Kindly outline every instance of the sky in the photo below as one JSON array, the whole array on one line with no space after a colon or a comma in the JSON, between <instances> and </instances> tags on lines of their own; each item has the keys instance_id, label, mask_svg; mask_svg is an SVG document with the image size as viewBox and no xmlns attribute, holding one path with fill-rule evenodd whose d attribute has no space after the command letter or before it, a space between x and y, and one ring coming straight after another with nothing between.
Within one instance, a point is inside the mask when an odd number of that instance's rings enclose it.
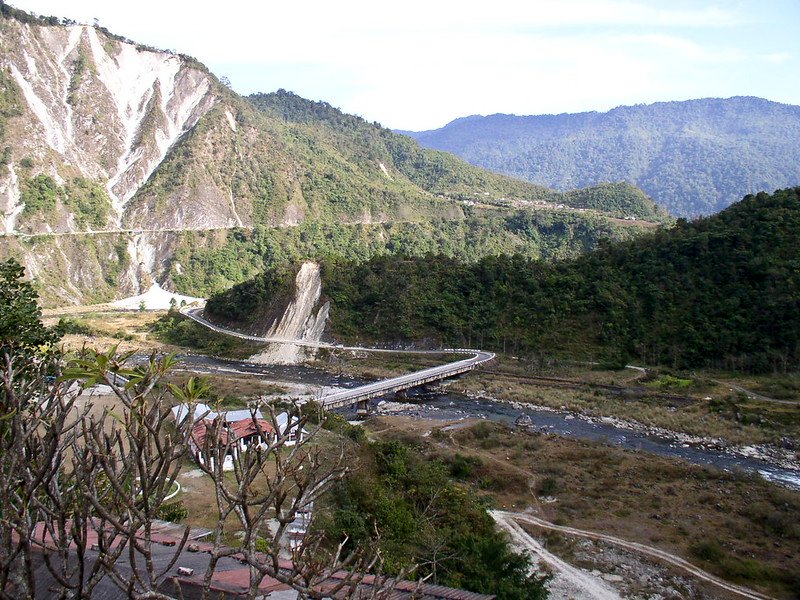
<instances>
[{"instance_id":1,"label":"sky","mask_svg":"<svg viewBox=\"0 0 800 600\"><path fill-rule=\"evenodd\" d=\"M708 97L755 96L800 106L800 46L795 42L800 21L800 0L410 0L388 3L377 0L262 0L258 2L239 0L136 0L10 0L11 5L43 15L52 15L100 25L140 43L195 56L217 75L229 78L235 91L246 94L286 89L313 100L323 100L341 109L395 129L418 130L438 128L456 118L476 114L506 113L524 115L608 110L617 106Z\"/></svg>"}]
</instances>

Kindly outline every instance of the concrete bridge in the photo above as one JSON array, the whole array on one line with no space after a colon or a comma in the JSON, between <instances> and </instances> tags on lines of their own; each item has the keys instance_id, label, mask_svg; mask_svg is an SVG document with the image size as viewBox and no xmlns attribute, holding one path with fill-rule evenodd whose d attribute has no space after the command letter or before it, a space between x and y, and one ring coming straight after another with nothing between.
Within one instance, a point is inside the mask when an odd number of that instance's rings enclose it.
<instances>
[{"instance_id":1,"label":"concrete bridge","mask_svg":"<svg viewBox=\"0 0 800 600\"><path fill-rule=\"evenodd\" d=\"M358 403L366 403L368 400L415 387L428 383L453 377L472 370L477 366L494 358L494 354L477 350L460 349L456 350L449 349L436 352L440 353L473 354L470 357L405 375L384 380L351 389L337 391L323 396L320 401L325 408L338 408ZM370 350L365 348L358 348L362 350Z\"/></svg>"},{"instance_id":2,"label":"concrete bridge","mask_svg":"<svg viewBox=\"0 0 800 600\"><path fill-rule=\"evenodd\" d=\"M458 357L467 356L446 364L387 379L350 389L340 390L323 395L318 402L326 409L340 408L355 404L364 405L371 399L453 377L472 370L477 366L493 359L496 354L474 349L446 349L433 351L393 350L336 345L318 341L296 340L281 338L252 336L217 326L202 316L202 308L186 308L180 310L183 314L198 323L219 333L255 342L292 344L306 347L391 353L440 354L451 354Z\"/></svg>"}]
</instances>

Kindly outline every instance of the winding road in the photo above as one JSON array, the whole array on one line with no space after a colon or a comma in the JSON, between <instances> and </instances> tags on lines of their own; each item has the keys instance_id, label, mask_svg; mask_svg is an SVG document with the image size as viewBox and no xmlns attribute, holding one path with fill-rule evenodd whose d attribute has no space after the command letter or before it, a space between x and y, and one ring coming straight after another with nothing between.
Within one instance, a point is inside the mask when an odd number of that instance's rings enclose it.
<instances>
[{"instance_id":1,"label":"winding road","mask_svg":"<svg viewBox=\"0 0 800 600\"><path fill-rule=\"evenodd\" d=\"M449 349L425 351L421 350L395 350L336 345L315 340L297 340L278 337L262 337L245 334L221 327L207 320L201 315L203 308L190 308L186 307L180 310L184 315L198 323L216 332L246 340L264 343L280 343L315 348L328 348L332 349L390 353L403 352L422 354L438 354L471 355L469 357L404 375L375 382L354 388L335 391L325 395L318 401L326 408L338 408L362 402L395 392L455 376L472 370L477 366L494 359L495 353L472 349Z\"/></svg>"},{"instance_id":2,"label":"winding road","mask_svg":"<svg viewBox=\"0 0 800 600\"><path fill-rule=\"evenodd\" d=\"M519 542L523 542L525 533L517 523L522 522L541 528L574 536L610 543L627 550L643 554L669 564L682 570L701 580L712 584L724 590L750 600L775 600L771 597L745 587L728 582L705 571L678 556L654 547L608 535L555 524L526 513L522 513L492 510L490 514L501 527L507 531ZM591 582L585 582L584 574L580 573L579 584L589 586ZM593 598L606 598L606 590L602 594L589 596ZM538 552L536 543L530 550ZM552 565L559 569L561 565ZM568 565L569 569L575 568Z\"/></svg>"}]
</instances>

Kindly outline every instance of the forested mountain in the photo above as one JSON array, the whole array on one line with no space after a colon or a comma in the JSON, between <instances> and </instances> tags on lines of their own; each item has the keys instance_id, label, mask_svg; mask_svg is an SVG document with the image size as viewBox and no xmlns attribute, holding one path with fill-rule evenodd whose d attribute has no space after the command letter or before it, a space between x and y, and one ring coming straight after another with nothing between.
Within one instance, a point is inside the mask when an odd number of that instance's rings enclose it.
<instances>
[{"instance_id":1,"label":"forested mountain","mask_svg":"<svg viewBox=\"0 0 800 600\"><path fill-rule=\"evenodd\" d=\"M312 102L285 91L244 98L234 94L193 58L140 45L102 29L52 17L35 17L0 2L0 234L0 256L15 256L23 262L46 302L89 302L138 293L157 282L170 289L200 295L223 289L281 261L331 255L363 260L378 253L433 251L472 259L498 252L520 252L532 257L561 257L592 249L600 238L624 239L641 231L625 217L664 222L666 216L635 186L607 185L565 193L477 168L449 154L425 149L410 139L319 102Z\"/></svg>"},{"instance_id":2,"label":"forested mountain","mask_svg":"<svg viewBox=\"0 0 800 600\"><path fill-rule=\"evenodd\" d=\"M638 186L673 215L687 217L715 213L747 194L793 186L800 183L800 108L752 97L735 97L727 99L706 99L619 107L605 113L592 112L573 114L522 116L498 114L457 119L440 129L421 132L405 132L427 147L452 152L474 164L529 181L563 190L611 181L628 181Z\"/></svg>"},{"instance_id":3,"label":"forested mountain","mask_svg":"<svg viewBox=\"0 0 800 600\"><path fill-rule=\"evenodd\" d=\"M534 262L520 256L492 256L471 264L444 257L377 257L360 265L329 259L322 264L323 293L331 302L331 333L336 338L382 341L426 341L432 345L475 346L517 353L539 353L572 358L605 359L621 364L631 360L681 367L705 365L756 371L791 369L800 366L800 253L796 252L800 231L800 188L747 197L719 214L617 244L610 244L576 259L552 263ZM233 288L208 305L220 315L243 316L270 298L273 288L258 280Z\"/></svg>"}]
</instances>

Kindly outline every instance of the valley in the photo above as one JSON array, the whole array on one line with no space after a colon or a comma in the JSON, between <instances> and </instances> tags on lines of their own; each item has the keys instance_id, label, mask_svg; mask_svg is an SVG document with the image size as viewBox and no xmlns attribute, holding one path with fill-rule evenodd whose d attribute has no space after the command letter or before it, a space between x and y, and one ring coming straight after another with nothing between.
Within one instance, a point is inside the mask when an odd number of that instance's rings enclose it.
<instances>
[{"instance_id":1,"label":"valley","mask_svg":"<svg viewBox=\"0 0 800 600\"><path fill-rule=\"evenodd\" d=\"M0 598L20 598L336 598L503 600L790 600L800 598L800 189L795 135L800 129L798 107L748 96L620 106L606 113L468 116L437 130L405 133L284 89L243 94L195 57L139 43L94 24L24 12L0 1ZM416 86L433 109L439 99L423 78ZM277 74L301 71L309 55ZM792 59L769 54L770 65Z\"/></svg>"},{"instance_id":2,"label":"valley","mask_svg":"<svg viewBox=\"0 0 800 600\"><path fill-rule=\"evenodd\" d=\"M370 440L399 440L451 466L458 478L500 510L525 512L519 522L524 528L526 515L552 523L596 531L674 553L700 568L745 585L766 585L767 597L782 597L780 580L789 585L792 560L797 551L791 528L780 525L781 552L770 555L771 544L737 534L738 519L719 525L720 515L737 514L739 519L760 519L762 514L746 508L754 503L766 511L764 502L780 512L797 500L800 483L800 465L769 453L761 455L762 467L737 457L735 441L754 444L764 441L765 426L755 429L706 407L732 392L699 374L683 380L676 376L647 374L634 370L599 370L589 365L552 364L544 368L548 376L520 378L520 373L543 372L543 368L506 356L471 374L453 381L442 389L378 404L364 425ZM393 376L448 360L445 356L369 352L331 348L324 349L311 367L254 365L187 355L188 374L175 373L179 380L192 373L206 373L225 405L233 408L258 395L301 397L316 402L329 390L360 385L375 378ZM549 551L576 565L584 577L600 579L620 597L636 598L659 592L706 598L738 598L742 597L646 554L634 553L624 558L598 538L589 546L579 538L531 530ZM131 333L148 331L159 313L127 312ZM797 436L796 423L781 425L771 420L767 430L772 442ZM715 531L716 543L732 555L707 554L696 531ZM790 489L781 491L754 474L788 467L788 479L773 479ZM660 420L653 408L661 402L667 403L662 419L669 419L670 431L652 429ZM185 480L192 513L204 513L191 491L201 482ZM513 427L515 419L522 413L534 414L532 427ZM90 326L108 321L111 313L83 317ZM145 353L154 341L148 332L138 343L138 353ZM695 425L706 422L717 437L699 436ZM90 340L103 346L118 340L102 337ZM70 345L86 343L84 336L66 339ZM663 449L643 441L663 438ZM259 352L259 345L251 345L238 354ZM646 435L638 443L633 423ZM576 590L561 582L554 589ZM662 383L648 388L643 379ZM576 425L587 417L588 430ZM735 394L740 406L751 404ZM718 527L733 527L728 535Z\"/></svg>"}]
</instances>

